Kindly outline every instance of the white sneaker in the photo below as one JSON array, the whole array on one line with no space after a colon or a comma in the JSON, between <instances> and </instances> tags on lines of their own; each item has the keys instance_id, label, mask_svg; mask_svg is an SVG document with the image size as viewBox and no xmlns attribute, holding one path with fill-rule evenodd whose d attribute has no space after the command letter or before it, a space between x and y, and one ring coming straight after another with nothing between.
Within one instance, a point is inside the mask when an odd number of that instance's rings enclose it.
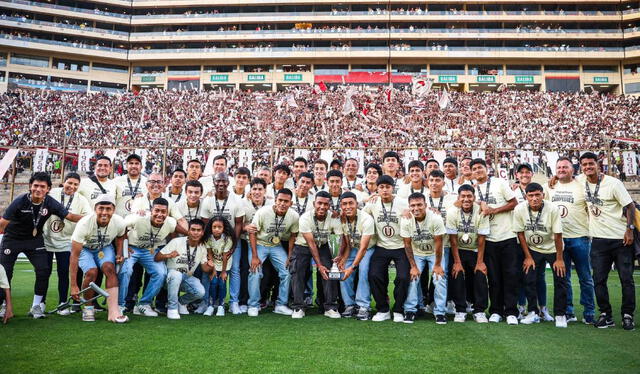
<instances>
[{"instance_id":1,"label":"white sneaker","mask_svg":"<svg viewBox=\"0 0 640 374\"><path fill-rule=\"evenodd\" d=\"M502 321L502 317L499 314L495 313L490 316L488 321L492 323L498 323Z\"/></svg>"},{"instance_id":2,"label":"white sneaker","mask_svg":"<svg viewBox=\"0 0 640 374\"><path fill-rule=\"evenodd\" d=\"M567 328L567 321L566 316L556 316L555 319L555 326L559 328Z\"/></svg>"},{"instance_id":3,"label":"white sneaker","mask_svg":"<svg viewBox=\"0 0 640 374\"><path fill-rule=\"evenodd\" d=\"M196 314L202 314L206 311L208 306L205 302L201 302L197 309L195 311Z\"/></svg>"},{"instance_id":4,"label":"white sneaker","mask_svg":"<svg viewBox=\"0 0 640 374\"><path fill-rule=\"evenodd\" d=\"M157 317L158 313L152 309L153 308L149 305L136 305L134 308L133 313L136 315L143 315L149 317Z\"/></svg>"},{"instance_id":5,"label":"white sneaker","mask_svg":"<svg viewBox=\"0 0 640 374\"><path fill-rule=\"evenodd\" d=\"M124 316L127 308L124 306L118 306L118 307L120 314Z\"/></svg>"},{"instance_id":6,"label":"white sneaker","mask_svg":"<svg viewBox=\"0 0 640 374\"><path fill-rule=\"evenodd\" d=\"M3 302L0 306L0 319L4 318L4 317L6 313L6 304L3 300Z\"/></svg>"},{"instance_id":7,"label":"white sneaker","mask_svg":"<svg viewBox=\"0 0 640 374\"><path fill-rule=\"evenodd\" d=\"M29 313L29 316L33 317L35 319L41 319L46 317L43 310L41 306L43 304L37 304L39 305L32 306Z\"/></svg>"},{"instance_id":8,"label":"white sneaker","mask_svg":"<svg viewBox=\"0 0 640 374\"><path fill-rule=\"evenodd\" d=\"M448 301L446 305L447 309L445 314L454 315L456 314L455 303L452 301Z\"/></svg>"},{"instance_id":9,"label":"white sneaker","mask_svg":"<svg viewBox=\"0 0 640 374\"><path fill-rule=\"evenodd\" d=\"M339 312L335 310L330 309L324 312L324 316L330 318L334 319L338 319L342 317L341 316Z\"/></svg>"},{"instance_id":10,"label":"white sneaker","mask_svg":"<svg viewBox=\"0 0 640 374\"><path fill-rule=\"evenodd\" d=\"M202 314L205 316L212 316L215 310L213 306L208 306L204 313Z\"/></svg>"},{"instance_id":11,"label":"white sneaker","mask_svg":"<svg viewBox=\"0 0 640 374\"><path fill-rule=\"evenodd\" d=\"M473 304L472 304L468 302L466 302L467 307L466 308L466 313L468 313L468 314L473 312Z\"/></svg>"},{"instance_id":12,"label":"white sneaker","mask_svg":"<svg viewBox=\"0 0 640 374\"><path fill-rule=\"evenodd\" d=\"M403 323L404 321L404 315L401 313L395 313L394 311L393 316L393 322L399 323Z\"/></svg>"},{"instance_id":13,"label":"white sneaker","mask_svg":"<svg viewBox=\"0 0 640 374\"><path fill-rule=\"evenodd\" d=\"M225 315L225 311L223 306L218 306L217 309L216 316L220 316L220 317Z\"/></svg>"},{"instance_id":14,"label":"white sneaker","mask_svg":"<svg viewBox=\"0 0 640 374\"><path fill-rule=\"evenodd\" d=\"M182 304L179 304L178 309L178 313L181 315L189 315L189 312L187 306Z\"/></svg>"},{"instance_id":15,"label":"white sneaker","mask_svg":"<svg viewBox=\"0 0 640 374\"><path fill-rule=\"evenodd\" d=\"M293 311L291 317L294 319L300 319L304 317L305 315L305 313L303 309L297 309Z\"/></svg>"},{"instance_id":16,"label":"white sneaker","mask_svg":"<svg viewBox=\"0 0 640 374\"><path fill-rule=\"evenodd\" d=\"M288 315L288 316L292 315L293 311L292 309L285 305L277 305L274 309L273 313L284 315Z\"/></svg>"},{"instance_id":17,"label":"white sneaker","mask_svg":"<svg viewBox=\"0 0 640 374\"><path fill-rule=\"evenodd\" d=\"M82 321L89 322L95 322L95 311L94 307L90 306L92 307L86 307L82 309Z\"/></svg>"},{"instance_id":18,"label":"white sneaker","mask_svg":"<svg viewBox=\"0 0 640 374\"><path fill-rule=\"evenodd\" d=\"M554 319L550 314L546 306L541 309L541 316L544 322L550 322L554 320Z\"/></svg>"},{"instance_id":19,"label":"white sneaker","mask_svg":"<svg viewBox=\"0 0 640 374\"><path fill-rule=\"evenodd\" d=\"M70 308L64 308L66 309L59 310L55 313L62 316L66 316L71 314ZM59 306L63 305L63 303L62 302Z\"/></svg>"},{"instance_id":20,"label":"white sneaker","mask_svg":"<svg viewBox=\"0 0 640 374\"><path fill-rule=\"evenodd\" d=\"M520 323L527 325L540 322L540 318L538 314L532 311L533 312L529 312L525 317L520 320Z\"/></svg>"},{"instance_id":21,"label":"white sneaker","mask_svg":"<svg viewBox=\"0 0 640 374\"><path fill-rule=\"evenodd\" d=\"M428 305L424 308L424 311L425 313L434 314L433 309L434 311L434 303L432 303Z\"/></svg>"},{"instance_id":22,"label":"white sneaker","mask_svg":"<svg viewBox=\"0 0 640 374\"><path fill-rule=\"evenodd\" d=\"M473 315L473 317L476 323L487 323L489 322L484 312L478 312Z\"/></svg>"},{"instance_id":23,"label":"white sneaker","mask_svg":"<svg viewBox=\"0 0 640 374\"><path fill-rule=\"evenodd\" d=\"M243 314L247 313L248 309L247 305L240 305L240 312Z\"/></svg>"},{"instance_id":24,"label":"white sneaker","mask_svg":"<svg viewBox=\"0 0 640 374\"><path fill-rule=\"evenodd\" d=\"M373 316L372 321L377 322L379 322L389 320L391 319L391 315L390 312L382 313L383 312L378 312Z\"/></svg>"},{"instance_id":25,"label":"white sneaker","mask_svg":"<svg viewBox=\"0 0 640 374\"><path fill-rule=\"evenodd\" d=\"M247 313L249 317L257 317L259 314L259 308L255 307L249 307Z\"/></svg>"},{"instance_id":26,"label":"white sneaker","mask_svg":"<svg viewBox=\"0 0 640 374\"><path fill-rule=\"evenodd\" d=\"M176 309L168 309L167 312L167 318L170 319L174 320L178 320L181 318L180 315L179 311Z\"/></svg>"},{"instance_id":27,"label":"white sneaker","mask_svg":"<svg viewBox=\"0 0 640 374\"><path fill-rule=\"evenodd\" d=\"M242 313L240 309L239 304L236 302L232 302L234 303L230 303L230 307L229 309L233 315L237 315Z\"/></svg>"},{"instance_id":28,"label":"white sneaker","mask_svg":"<svg viewBox=\"0 0 640 374\"><path fill-rule=\"evenodd\" d=\"M466 318L466 313L464 312L456 312L454 318L454 322L463 323L465 322Z\"/></svg>"},{"instance_id":29,"label":"white sneaker","mask_svg":"<svg viewBox=\"0 0 640 374\"><path fill-rule=\"evenodd\" d=\"M506 321L508 325L518 325L518 320L516 316L514 315L509 315L508 317L507 315Z\"/></svg>"},{"instance_id":30,"label":"white sneaker","mask_svg":"<svg viewBox=\"0 0 640 374\"><path fill-rule=\"evenodd\" d=\"M518 318L519 320L525 317L526 313L526 309L524 305L518 305L517 308L519 313Z\"/></svg>"}]
</instances>

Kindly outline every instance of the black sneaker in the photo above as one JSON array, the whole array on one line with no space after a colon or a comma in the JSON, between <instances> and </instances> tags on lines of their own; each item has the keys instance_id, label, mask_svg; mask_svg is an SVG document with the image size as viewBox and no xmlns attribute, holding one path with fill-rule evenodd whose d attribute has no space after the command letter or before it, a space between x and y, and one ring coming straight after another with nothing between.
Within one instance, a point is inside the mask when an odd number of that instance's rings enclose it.
<instances>
[{"instance_id":1,"label":"black sneaker","mask_svg":"<svg viewBox=\"0 0 640 374\"><path fill-rule=\"evenodd\" d=\"M356 313L356 307L354 306L347 306L343 312L341 313L341 317L345 318L349 318L353 317Z\"/></svg>"},{"instance_id":2,"label":"black sneaker","mask_svg":"<svg viewBox=\"0 0 640 374\"><path fill-rule=\"evenodd\" d=\"M605 328L614 327L615 325L613 318L605 313L602 313L594 324L595 328Z\"/></svg>"},{"instance_id":3,"label":"black sneaker","mask_svg":"<svg viewBox=\"0 0 640 374\"><path fill-rule=\"evenodd\" d=\"M364 308L360 308L357 313L356 318L358 320L366 321L369 320L369 312L368 310Z\"/></svg>"},{"instance_id":4,"label":"black sneaker","mask_svg":"<svg viewBox=\"0 0 640 374\"><path fill-rule=\"evenodd\" d=\"M404 318L403 323L411 324L414 323L415 317L416 317L416 313L414 312L405 312L404 314Z\"/></svg>"},{"instance_id":5,"label":"black sneaker","mask_svg":"<svg viewBox=\"0 0 640 374\"><path fill-rule=\"evenodd\" d=\"M628 314L624 314L622 321L623 325L623 329L629 331L633 331L635 328L634 319L633 321L633 316L632 316Z\"/></svg>"},{"instance_id":6,"label":"black sneaker","mask_svg":"<svg viewBox=\"0 0 640 374\"><path fill-rule=\"evenodd\" d=\"M447 319L445 315L436 315L436 324L444 325L447 324Z\"/></svg>"}]
</instances>

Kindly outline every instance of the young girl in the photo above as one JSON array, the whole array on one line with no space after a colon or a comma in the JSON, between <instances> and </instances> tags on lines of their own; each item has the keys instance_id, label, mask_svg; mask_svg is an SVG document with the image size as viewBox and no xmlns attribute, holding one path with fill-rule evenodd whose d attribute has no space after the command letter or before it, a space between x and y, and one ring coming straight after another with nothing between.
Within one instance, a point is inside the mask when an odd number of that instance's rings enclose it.
<instances>
[{"instance_id":1,"label":"young girl","mask_svg":"<svg viewBox=\"0 0 640 374\"><path fill-rule=\"evenodd\" d=\"M213 315L216 304L217 308L216 316L224 316L224 302L226 295L226 288L227 272L231 267L232 259L228 254L230 250L236 246L236 240L233 229L229 222L222 216L214 216L208 223L205 232L205 244L207 248L207 257L201 265L203 273L201 281L205 289L205 294L201 306L202 310L206 304L206 308L204 315L209 316Z\"/></svg>"}]
</instances>

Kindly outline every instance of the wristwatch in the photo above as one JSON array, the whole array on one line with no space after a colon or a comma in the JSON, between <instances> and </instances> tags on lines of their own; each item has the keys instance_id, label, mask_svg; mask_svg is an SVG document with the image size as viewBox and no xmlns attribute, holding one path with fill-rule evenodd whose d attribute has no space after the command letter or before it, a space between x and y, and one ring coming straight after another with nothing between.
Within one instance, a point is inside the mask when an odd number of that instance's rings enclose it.
<instances>
[{"instance_id":1,"label":"wristwatch","mask_svg":"<svg viewBox=\"0 0 640 374\"><path fill-rule=\"evenodd\" d=\"M637 228L632 224L630 224L626 227L631 230L635 230Z\"/></svg>"}]
</instances>

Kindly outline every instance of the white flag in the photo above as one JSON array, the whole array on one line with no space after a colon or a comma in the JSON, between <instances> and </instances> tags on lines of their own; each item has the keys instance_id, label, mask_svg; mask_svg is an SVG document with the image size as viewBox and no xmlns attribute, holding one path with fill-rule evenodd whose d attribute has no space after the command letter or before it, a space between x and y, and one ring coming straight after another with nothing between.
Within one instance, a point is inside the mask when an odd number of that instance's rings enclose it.
<instances>
[{"instance_id":1,"label":"white flag","mask_svg":"<svg viewBox=\"0 0 640 374\"><path fill-rule=\"evenodd\" d=\"M92 150L90 149L80 149L78 153L78 170L81 172L89 172L90 168L90 160L93 156L94 154Z\"/></svg>"},{"instance_id":2,"label":"white flag","mask_svg":"<svg viewBox=\"0 0 640 374\"><path fill-rule=\"evenodd\" d=\"M104 153L104 155L110 159L113 165L118 152L118 149L106 149Z\"/></svg>"},{"instance_id":3,"label":"white flag","mask_svg":"<svg viewBox=\"0 0 640 374\"><path fill-rule=\"evenodd\" d=\"M135 149L135 154L139 155L141 159L141 172L144 173L146 166L146 161L148 154L148 150L146 149Z\"/></svg>"},{"instance_id":4,"label":"white flag","mask_svg":"<svg viewBox=\"0 0 640 374\"><path fill-rule=\"evenodd\" d=\"M187 163L191 160L196 159L197 157L196 149L184 149L183 154L183 170L187 170Z\"/></svg>"},{"instance_id":5,"label":"white flag","mask_svg":"<svg viewBox=\"0 0 640 374\"><path fill-rule=\"evenodd\" d=\"M436 150L434 151L433 152L433 157L437 162L438 160L439 165L442 167L443 162L446 157L446 151L444 150Z\"/></svg>"},{"instance_id":6,"label":"white flag","mask_svg":"<svg viewBox=\"0 0 640 374\"><path fill-rule=\"evenodd\" d=\"M320 153L320 159L325 160L329 165L333 160L333 155L334 151L330 149L322 149Z\"/></svg>"},{"instance_id":7,"label":"white flag","mask_svg":"<svg viewBox=\"0 0 640 374\"><path fill-rule=\"evenodd\" d=\"M624 151L622 152L624 171L627 176L637 175L637 165L636 152L634 151Z\"/></svg>"},{"instance_id":8,"label":"white flag","mask_svg":"<svg viewBox=\"0 0 640 374\"><path fill-rule=\"evenodd\" d=\"M432 85L432 80L425 77L412 77L412 94L418 96L423 96L429 92L430 92Z\"/></svg>"},{"instance_id":9,"label":"white flag","mask_svg":"<svg viewBox=\"0 0 640 374\"><path fill-rule=\"evenodd\" d=\"M355 111L355 107L351 98L351 94L347 93L343 107L343 115L347 115Z\"/></svg>"},{"instance_id":10,"label":"white flag","mask_svg":"<svg viewBox=\"0 0 640 374\"><path fill-rule=\"evenodd\" d=\"M33 160L33 171L36 172L41 172L46 171L46 164L48 156L48 149L37 149L36 152L35 156Z\"/></svg>"},{"instance_id":11,"label":"white flag","mask_svg":"<svg viewBox=\"0 0 640 374\"><path fill-rule=\"evenodd\" d=\"M240 149L238 153L238 159L239 157L238 166L241 167L243 166L251 169L253 161L252 160L252 153L253 151L249 149Z\"/></svg>"},{"instance_id":12,"label":"white flag","mask_svg":"<svg viewBox=\"0 0 640 374\"><path fill-rule=\"evenodd\" d=\"M213 160L216 156L224 154L222 149L211 149L206 164L205 168L203 172L203 176L208 176L213 174Z\"/></svg>"},{"instance_id":13,"label":"white flag","mask_svg":"<svg viewBox=\"0 0 640 374\"><path fill-rule=\"evenodd\" d=\"M551 152L546 151L545 153L547 160L548 167L550 168L553 175L556 175L556 164L559 157L559 153L555 151Z\"/></svg>"},{"instance_id":14,"label":"white flag","mask_svg":"<svg viewBox=\"0 0 640 374\"><path fill-rule=\"evenodd\" d=\"M450 102L450 97L448 91L445 89L443 89L440 97L438 101L438 103L439 107L443 110L446 109Z\"/></svg>"},{"instance_id":15,"label":"white flag","mask_svg":"<svg viewBox=\"0 0 640 374\"><path fill-rule=\"evenodd\" d=\"M292 95L288 95L287 100L287 104L289 107L298 108L298 106L293 95L291 94Z\"/></svg>"},{"instance_id":16,"label":"white flag","mask_svg":"<svg viewBox=\"0 0 640 374\"><path fill-rule=\"evenodd\" d=\"M408 171L408 165L411 161L418 160L419 158L419 153L417 149L410 149L404 151L403 164L404 162L404 169Z\"/></svg>"},{"instance_id":17,"label":"white flag","mask_svg":"<svg viewBox=\"0 0 640 374\"><path fill-rule=\"evenodd\" d=\"M471 153L473 159L479 158L484 160L486 155L485 152L485 150L472 150Z\"/></svg>"},{"instance_id":18,"label":"white flag","mask_svg":"<svg viewBox=\"0 0 640 374\"><path fill-rule=\"evenodd\" d=\"M295 149L294 152L294 158L302 157L309 161L309 155L310 151L307 149Z\"/></svg>"},{"instance_id":19,"label":"white flag","mask_svg":"<svg viewBox=\"0 0 640 374\"><path fill-rule=\"evenodd\" d=\"M357 160L358 164L358 172L356 173L363 175L364 173L364 150L348 149L346 151L346 157L349 158L353 158Z\"/></svg>"},{"instance_id":20,"label":"white flag","mask_svg":"<svg viewBox=\"0 0 640 374\"><path fill-rule=\"evenodd\" d=\"M19 149L9 149L5 154L1 161L0 162L0 179L4 177L5 174L8 170L19 151Z\"/></svg>"}]
</instances>

